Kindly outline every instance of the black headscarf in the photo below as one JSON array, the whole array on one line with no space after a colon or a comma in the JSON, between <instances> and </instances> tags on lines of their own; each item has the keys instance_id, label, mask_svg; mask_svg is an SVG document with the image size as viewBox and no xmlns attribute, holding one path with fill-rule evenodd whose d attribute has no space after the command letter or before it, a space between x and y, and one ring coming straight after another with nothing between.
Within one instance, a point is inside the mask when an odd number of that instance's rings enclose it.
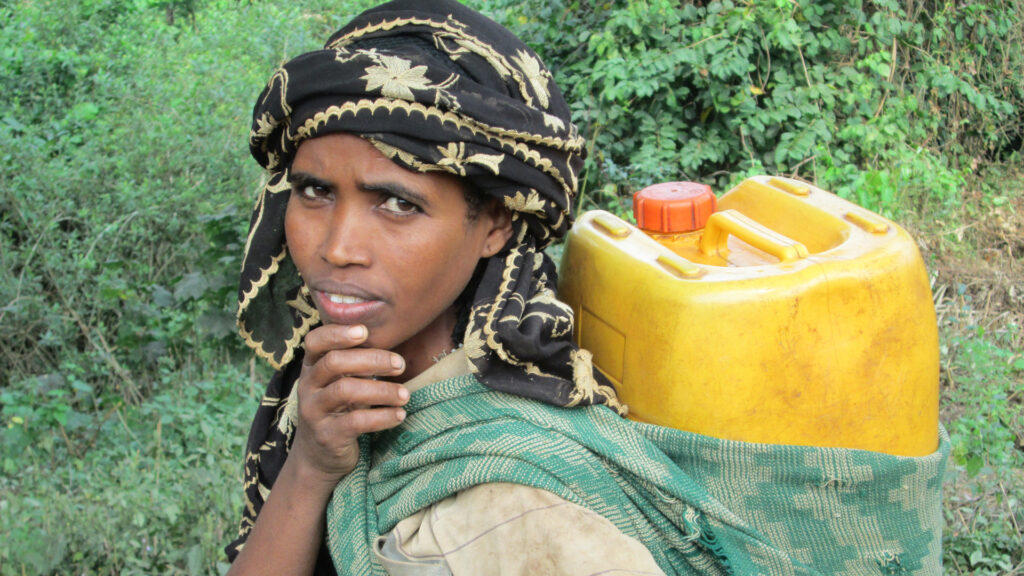
<instances>
[{"instance_id":1,"label":"black headscarf","mask_svg":"<svg viewBox=\"0 0 1024 576\"><path fill-rule=\"evenodd\" d=\"M269 179L254 208L240 282L238 323L245 341L278 370L250 433L246 470L247 495L252 494L242 527L243 540L285 455L271 455L267 444L288 446L293 431L295 404L292 384L297 375L303 337L320 319L287 250L283 221L290 191L287 170L302 140L339 131L363 137L397 164L420 172L441 171L464 177L477 190L501 201L512 213L513 235L502 251L485 262L470 306L463 342L473 372L482 383L494 389L562 406L604 403L624 413L610 385L594 371L589 353L573 345L571 308L555 299L555 266L541 249L565 234L572 222L571 208L585 147L552 76L536 54L505 28L454 1L397 0L362 13L330 38L323 49L300 55L275 72L255 105L250 143L252 154L269 172Z\"/></svg>"}]
</instances>

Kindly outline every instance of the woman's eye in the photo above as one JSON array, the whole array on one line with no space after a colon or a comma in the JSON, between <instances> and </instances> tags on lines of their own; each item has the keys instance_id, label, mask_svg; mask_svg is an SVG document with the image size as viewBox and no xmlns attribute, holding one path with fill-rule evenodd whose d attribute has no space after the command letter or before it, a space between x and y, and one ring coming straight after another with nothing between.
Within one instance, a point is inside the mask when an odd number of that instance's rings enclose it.
<instances>
[{"instance_id":1,"label":"woman's eye","mask_svg":"<svg viewBox=\"0 0 1024 576\"><path fill-rule=\"evenodd\" d=\"M390 212L401 215L411 214L419 211L418 206L402 198L395 196L388 196L381 205L382 208Z\"/></svg>"},{"instance_id":2,"label":"woman's eye","mask_svg":"<svg viewBox=\"0 0 1024 576\"><path fill-rule=\"evenodd\" d=\"M324 197L327 192L320 187L312 185L305 185L303 186L296 187L296 192L301 196L308 199L318 199Z\"/></svg>"}]
</instances>

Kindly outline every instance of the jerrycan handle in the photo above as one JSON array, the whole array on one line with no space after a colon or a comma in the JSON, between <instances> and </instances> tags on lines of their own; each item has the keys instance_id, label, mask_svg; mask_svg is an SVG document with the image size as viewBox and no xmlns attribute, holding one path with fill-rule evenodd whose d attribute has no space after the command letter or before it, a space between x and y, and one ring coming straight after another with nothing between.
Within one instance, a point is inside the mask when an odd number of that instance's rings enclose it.
<instances>
[{"instance_id":1,"label":"jerrycan handle","mask_svg":"<svg viewBox=\"0 0 1024 576\"><path fill-rule=\"evenodd\" d=\"M724 257L729 251L727 245L728 237L732 235L752 246L769 254L784 262L789 262L807 257L809 253L804 245L766 227L733 209L727 209L710 215L700 240L699 249L702 254L709 256L717 254Z\"/></svg>"}]
</instances>

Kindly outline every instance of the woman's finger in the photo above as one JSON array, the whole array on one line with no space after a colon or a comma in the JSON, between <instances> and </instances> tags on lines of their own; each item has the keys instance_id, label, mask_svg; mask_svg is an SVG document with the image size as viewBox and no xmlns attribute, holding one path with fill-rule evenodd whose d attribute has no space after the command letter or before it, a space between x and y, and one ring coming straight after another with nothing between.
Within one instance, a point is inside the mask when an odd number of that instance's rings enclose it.
<instances>
[{"instance_id":1,"label":"woman's finger","mask_svg":"<svg viewBox=\"0 0 1024 576\"><path fill-rule=\"evenodd\" d=\"M400 355L384 350L358 348L360 349L336 350L327 351L315 365L303 367L302 377L304 386L314 390L328 386L332 382L340 378L353 377L370 379L376 377L392 377L400 375L405 369L405 361Z\"/></svg>"},{"instance_id":2,"label":"woman's finger","mask_svg":"<svg viewBox=\"0 0 1024 576\"><path fill-rule=\"evenodd\" d=\"M362 434L376 432L392 428L402 423L406 416L406 412L403 408L387 407L375 407L355 410L348 412L333 415L331 429L342 437L346 436L357 437Z\"/></svg>"},{"instance_id":3,"label":"woman's finger","mask_svg":"<svg viewBox=\"0 0 1024 576\"><path fill-rule=\"evenodd\" d=\"M312 400L317 411L323 414L351 411L369 407L395 407L404 406L409 400L409 391L402 385L390 382L350 377L344 377L335 380L321 389L315 391Z\"/></svg>"},{"instance_id":4,"label":"woman's finger","mask_svg":"<svg viewBox=\"0 0 1024 576\"><path fill-rule=\"evenodd\" d=\"M305 352L303 363L310 366L316 364L324 354L332 350L340 350L352 348L364 342L368 336L368 331L366 327L361 325L350 325L326 324L311 331L304 337L304 346Z\"/></svg>"}]
</instances>

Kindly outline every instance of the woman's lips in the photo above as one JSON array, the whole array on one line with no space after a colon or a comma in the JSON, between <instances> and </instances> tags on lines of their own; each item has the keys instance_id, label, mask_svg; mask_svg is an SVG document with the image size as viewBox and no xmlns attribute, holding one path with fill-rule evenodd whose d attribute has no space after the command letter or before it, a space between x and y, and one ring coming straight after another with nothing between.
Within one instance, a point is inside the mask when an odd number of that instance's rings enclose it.
<instances>
[{"instance_id":1,"label":"woman's lips","mask_svg":"<svg viewBox=\"0 0 1024 576\"><path fill-rule=\"evenodd\" d=\"M342 291L330 292L314 289L312 292L324 323L343 324L369 324L372 317L385 307L384 302L365 294L356 295Z\"/></svg>"}]
</instances>

